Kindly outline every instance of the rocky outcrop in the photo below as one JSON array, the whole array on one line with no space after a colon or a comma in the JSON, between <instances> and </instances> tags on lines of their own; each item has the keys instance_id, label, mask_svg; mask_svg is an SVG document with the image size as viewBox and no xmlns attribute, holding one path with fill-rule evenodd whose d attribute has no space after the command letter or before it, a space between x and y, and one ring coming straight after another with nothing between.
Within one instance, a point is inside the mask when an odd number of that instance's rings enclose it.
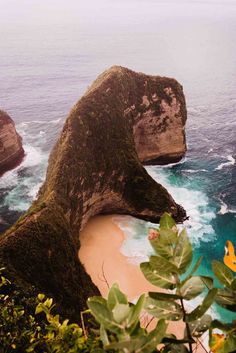
<instances>
[{"instance_id":1,"label":"rocky outcrop","mask_svg":"<svg viewBox=\"0 0 236 353\"><path fill-rule=\"evenodd\" d=\"M15 125L13 121L8 114L0 110L0 176L5 172L13 168L19 164L22 160L24 156L24 151L22 145L22 140L18 133L16 132Z\"/></svg>"},{"instance_id":2,"label":"rocky outcrop","mask_svg":"<svg viewBox=\"0 0 236 353\"><path fill-rule=\"evenodd\" d=\"M173 79L149 76L136 73L123 67L114 67L101 75L72 109L65 123L60 137L51 153L45 182L41 188L37 199L29 210L0 240L0 255L1 261L22 288L28 288L32 283L39 290L53 296L66 310L66 316L74 317L84 307L87 296L95 294L97 290L86 273L77 256L79 245L79 232L93 215L113 213L128 214L157 223L162 213L167 210L180 222L186 217L185 212L181 206L177 205L166 189L152 179L148 174L140 162L159 158L170 159L185 154L184 126L186 119L186 110L182 87ZM173 142L177 148L169 146ZM170 126L175 123L175 130ZM165 155L165 146L168 147Z\"/></svg>"}]
</instances>

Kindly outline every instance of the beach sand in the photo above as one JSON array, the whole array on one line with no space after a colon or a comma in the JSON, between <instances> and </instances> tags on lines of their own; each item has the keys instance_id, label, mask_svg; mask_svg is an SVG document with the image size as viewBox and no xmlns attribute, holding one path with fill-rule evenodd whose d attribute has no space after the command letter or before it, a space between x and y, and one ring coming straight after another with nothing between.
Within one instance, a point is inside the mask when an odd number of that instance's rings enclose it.
<instances>
[{"instance_id":1,"label":"beach sand","mask_svg":"<svg viewBox=\"0 0 236 353\"><path fill-rule=\"evenodd\" d=\"M80 260L84 265L87 272L96 286L97 286L102 296L107 297L109 288L115 282L119 284L121 290L126 293L130 301L132 301L139 297L142 293L146 293L150 291L164 291L152 285L146 280L138 266L128 261L128 258L123 255L120 251L121 246L125 238L125 236L121 229L113 222L114 216L97 216L90 220L83 230L80 235L80 240L81 246L79 252L79 256ZM176 335L178 338L182 338L184 328L184 324L181 322L170 322L168 330ZM200 353L203 351L199 348L196 352ZM150 319L146 318L146 322Z\"/></svg>"}]
</instances>

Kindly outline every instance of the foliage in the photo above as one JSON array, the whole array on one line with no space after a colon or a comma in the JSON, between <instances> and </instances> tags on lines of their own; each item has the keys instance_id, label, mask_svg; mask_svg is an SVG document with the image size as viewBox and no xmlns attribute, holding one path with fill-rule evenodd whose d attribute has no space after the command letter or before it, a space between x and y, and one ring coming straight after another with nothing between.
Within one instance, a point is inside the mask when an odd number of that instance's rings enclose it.
<instances>
[{"instance_id":1,"label":"foliage","mask_svg":"<svg viewBox=\"0 0 236 353\"><path fill-rule=\"evenodd\" d=\"M136 304L129 303L126 296L120 291L118 285L114 284L110 290L107 300L100 297L88 298L88 306L96 319L100 324L101 339L102 339L105 350L114 349L123 352L139 352L148 353L154 351L156 347L162 340L165 334L166 328L166 324L164 320L159 320L155 328L155 329L150 332L143 328L141 328L140 319L140 315L143 308L145 299L144 295L140 296ZM113 340L115 336L118 340ZM110 337L109 333L113 333Z\"/></svg>"},{"instance_id":2,"label":"foliage","mask_svg":"<svg viewBox=\"0 0 236 353\"><path fill-rule=\"evenodd\" d=\"M103 345L105 350L112 348L119 352L160 352L165 353L194 352L197 344L201 344L199 339L205 332L209 330L209 342L212 352L225 353L234 352L236 348L236 334L235 323L225 324L212 319L208 312L214 302L231 310L235 310L236 299L235 292L236 288L235 278L231 271L224 264L217 262L213 262L213 271L220 281L225 287L221 289L214 288L212 278L195 274L203 258L192 264L193 250L185 229L179 231L174 220L169 214L165 213L160 220L160 228L151 232L150 241L155 253L147 262L141 263L140 267L145 277L152 285L165 289L165 292L156 291L140 297L136 304L129 303L126 296L120 291L117 285L113 285L106 300L99 297L88 298L88 306L101 328ZM183 337L179 339L174 335L166 332L168 321L182 321L185 326ZM151 321L154 317L156 321L156 328L149 332L141 323L139 316L144 313L149 315ZM147 347L145 343L150 341L156 331L157 339ZM220 329L223 335L214 333L215 328ZM199 305L190 302L191 300L198 298ZM136 312L135 321L131 321L132 312Z\"/></svg>"},{"instance_id":3,"label":"foliage","mask_svg":"<svg viewBox=\"0 0 236 353\"><path fill-rule=\"evenodd\" d=\"M28 303L28 298L23 298L1 271L0 282L0 343L1 353L15 352L58 353L92 352L97 353L107 352L130 353L188 353L195 352L196 346L203 334L207 332L209 336L209 345L212 353L231 353L236 352L236 322L224 323L211 317L209 310L213 304L219 305L232 312L236 312L236 278L232 271L221 262L213 261L212 268L215 275L221 284L222 288L215 288L213 278L195 274L203 258L192 264L192 246L185 230L178 230L174 220L166 212L161 219L159 229L153 231L150 240L155 253L145 262L140 265L141 270L148 281L159 288L163 288L163 291L158 290L139 297L136 303L130 303L125 294L121 292L117 284L113 284L109 291L107 299L100 297L90 297L87 302L89 310L85 311L92 314L99 326L86 332L83 319L82 324L83 330L79 325L60 318L55 312L55 306L52 299L40 294L33 301L34 311L30 310ZM181 322L186 327L180 340L172 333L166 330L170 321ZM198 297L199 305L192 303ZM149 329L152 323L153 328Z\"/></svg>"},{"instance_id":4,"label":"foliage","mask_svg":"<svg viewBox=\"0 0 236 353\"><path fill-rule=\"evenodd\" d=\"M69 324L68 320L60 321L59 315L53 315L52 311L54 307L52 298L45 298L44 294L39 294L37 299L34 302L36 306L35 313L30 313L24 303L24 298L20 298L20 294L16 290L12 290L12 283L2 275L0 283L0 307L1 311L0 320L0 349L1 353L17 352L18 353L26 352L63 353L88 352L95 351L100 345L99 338L91 334L88 340L84 335L81 328L76 324Z\"/></svg>"}]
</instances>

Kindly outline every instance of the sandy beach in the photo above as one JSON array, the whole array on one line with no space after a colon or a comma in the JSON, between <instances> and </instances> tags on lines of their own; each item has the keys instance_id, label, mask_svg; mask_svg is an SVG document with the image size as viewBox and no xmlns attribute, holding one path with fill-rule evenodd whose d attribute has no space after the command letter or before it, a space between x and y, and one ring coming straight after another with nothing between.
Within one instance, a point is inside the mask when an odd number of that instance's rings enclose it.
<instances>
[{"instance_id":1,"label":"sandy beach","mask_svg":"<svg viewBox=\"0 0 236 353\"><path fill-rule=\"evenodd\" d=\"M124 240L124 234L118 226L113 221L113 216L98 216L89 221L89 222L81 233L80 237L81 247L79 253L79 257L81 261L85 266L86 270L90 275L93 281L99 289L102 295L106 296L108 292L108 284L110 286L116 281L119 285L121 290L127 294L131 301L143 293L152 290L156 290L157 288L148 283L144 277L138 266L131 263L128 260L120 251L121 246Z\"/></svg>"},{"instance_id":2,"label":"sandy beach","mask_svg":"<svg viewBox=\"0 0 236 353\"><path fill-rule=\"evenodd\" d=\"M79 251L79 257L93 281L100 291L103 297L107 297L108 289L115 281L119 284L121 290L127 294L130 301L132 301L143 293L150 291L164 291L152 285L146 280L138 266L128 261L128 258L123 255L120 251L121 246L125 238L124 234L118 226L113 221L114 216L97 216L90 220L82 232L80 236L81 247ZM169 325L169 331L174 332L177 337L181 338L184 330L184 324L181 322L171 322ZM197 352L204 352L200 346Z\"/></svg>"}]
</instances>

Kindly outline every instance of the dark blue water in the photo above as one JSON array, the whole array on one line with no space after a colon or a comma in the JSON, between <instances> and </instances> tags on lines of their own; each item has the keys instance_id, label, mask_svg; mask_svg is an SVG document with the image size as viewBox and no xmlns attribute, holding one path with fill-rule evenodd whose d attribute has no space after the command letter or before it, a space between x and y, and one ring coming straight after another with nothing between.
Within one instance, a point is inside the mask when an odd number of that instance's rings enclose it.
<instances>
[{"instance_id":1,"label":"dark blue water","mask_svg":"<svg viewBox=\"0 0 236 353\"><path fill-rule=\"evenodd\" d=\"M71 14L72 21L44 22L2 21L0 25L0 107L5 110L14 118L18 131L22 136L27 155L21 166L5 174L0 180L0 231L6 229L28 208L45 176L48 155L62 127L69 110L100 72L115 64L126 66L137 71L166 76L175 77L184 87L188 109L188 120L186 129L188 146L188 152L184 161L176 165L165 167L149 167L148 171L171 192L176 201L184 206L190 218L186 225L194 245L195 256L204 255L201 271L207 274L211 273L211 259L222 260L224 253L224 242L229 239L236 245L236 60L236 6L234 2L160 2L131 0L126 2L104 2L102 6L92 6L89 11L85 8ZM121 250L135 261L141 261L150 251L146 238L148 224L128 217L119 219L119 224L129 237Z\"/></svg>"}]
</instances>

